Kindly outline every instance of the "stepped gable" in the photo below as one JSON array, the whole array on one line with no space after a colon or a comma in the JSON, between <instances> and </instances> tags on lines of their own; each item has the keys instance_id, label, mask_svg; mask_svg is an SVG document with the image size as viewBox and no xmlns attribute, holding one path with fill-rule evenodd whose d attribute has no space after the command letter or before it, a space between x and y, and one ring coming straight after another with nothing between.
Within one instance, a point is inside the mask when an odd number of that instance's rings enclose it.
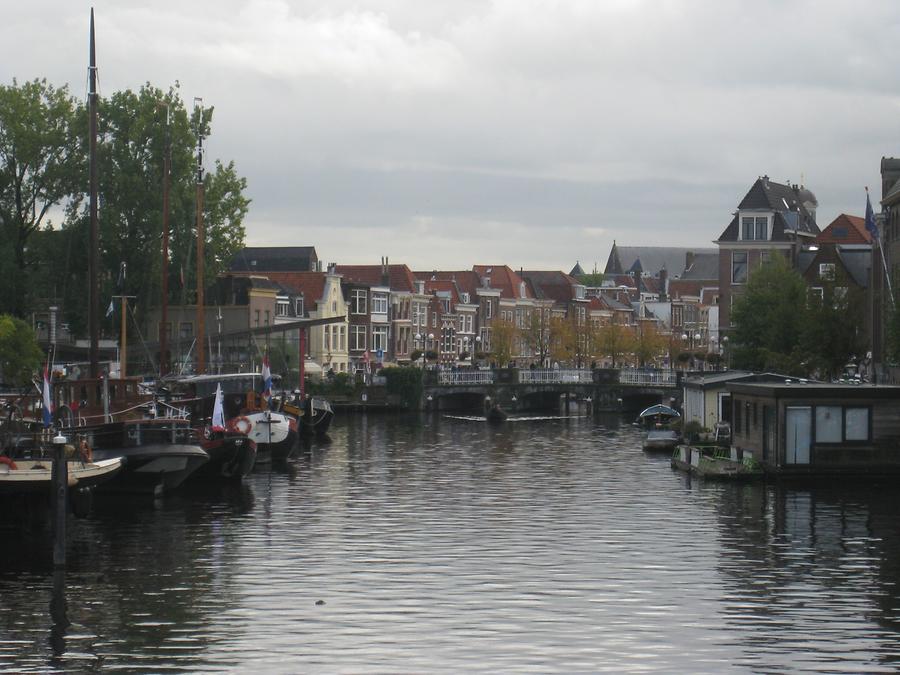
<instances>
[{"instance_id":1,"label":"stepped gable","mask_svg":"<svg viewBox=\"0 0 900 675\"><path fill-rule=\"evenodd\" d=\"M816 238L816 242L820 244L872 244L872 238L865 226L865 218L840 213Z\"/></svg>"},{"instance_id":2,"label":"stepped gable","mask_svg":"<svg viewBox=\"0 0 900 675\"><path fill-rule=\"evenodd\" d=\"M388 264L387 269L387 284L384 284L383 265L335 265L335 271L348 281L375 286L382 286L387 285L392 291L409 292L414 292L414 276L406 264Z\"/></svg>"},{"instance_id":3,"label":"stepped gable","mask_svg":"<svg viewBox=\"0 0 900 675\"><path fill-rule=\"evenodd\" d=\"M229 271L236 272L252 272L257 273L290 271L295 272L306 272L314 270L318 262L318 258L314 246L301 246L297 247L283 246L281 247L245 247L235 255L230 264Z\"/></svg>"}]
</instances>

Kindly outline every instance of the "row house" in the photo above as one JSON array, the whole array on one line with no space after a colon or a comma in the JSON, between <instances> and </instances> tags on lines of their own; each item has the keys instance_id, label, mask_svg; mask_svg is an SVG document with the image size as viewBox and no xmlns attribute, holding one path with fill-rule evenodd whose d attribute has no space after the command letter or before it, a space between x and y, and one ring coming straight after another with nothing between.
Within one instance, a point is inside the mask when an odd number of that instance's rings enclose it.
<instances>
[{"instance_id":1,"label":"row house","mask_svg":"<svg viewBox=\"0 0 900 675\"><path fill-rule=\"evenodd\" d=\"M738 206L731 221L716 241L719 248L719 318L720 330L726 333L731 329L731 310L735 299L742 291L751 273L775 254L786 255L795 265L802 248L813 243L820 230L816 222L817 201L813 193L802 186L777 183L765 175L756 180Z\"/></svg>"},{"instance_id":2,"label":"row house","mask_svg":"<svg viewBox=\"0 0 900 675\"><path fill-rule=\"evenodd\" d=\"M412 271L405 265L390 265L388 258L383 258L380 265L339 265L335 268L342 275L350 309L349 319L352 333L351 346L351 360L355 369L365 369L368 364L395 361L399 363L408 362L414 347L414 336L418 331L413 327L423 325L427 319L427 298L418 293Z\"/></svg>"},{"instance_id":3,"label":"row house","mask_svg":"<svg viewBox=\"0 0 900 675\"><path fill-rule=\"evenodd\" d=\"M516 338L512 346L512 361L520 365L530 362L534 355L527 335L523 334L531 325L535 304L534 296L528 284L521 276L505 265L477 265L472 268L482 284L475 292L479 297L483 322L480 323L483 340L490 346L495 322L499 320L511 323L517 330Z\"/></svg>"},{"instance_id":4,"label":"row house","mask_svg":"<svg viewBox=\"0 0 900 675\"><path fill-rule=\"evenodd\" d=\"M429 297L428 314L430 321L421 332L417 329L416 334L422 338L416 348L425 351L434 350L442 363L454 363L464 357L472 359L477 352L484 350L483 337L477 334L479 303L476 298L477 276L471 271L461 271L441 272L416 272L416 281L421 293Z\"/></svg>"}]
</instances>

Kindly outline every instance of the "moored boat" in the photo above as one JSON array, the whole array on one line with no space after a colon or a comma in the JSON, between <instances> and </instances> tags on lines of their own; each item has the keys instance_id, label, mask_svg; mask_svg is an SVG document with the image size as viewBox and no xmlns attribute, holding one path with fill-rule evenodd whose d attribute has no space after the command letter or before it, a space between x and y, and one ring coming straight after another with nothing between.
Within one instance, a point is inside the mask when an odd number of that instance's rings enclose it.
<instances>
[{"instance_id":1,"label":"moored boat","mask_svg":"<svg viewBox=\"0 0 900 675\"><path fill-rule=\"evenodd\" d=\"M642 443L642 447L644 451L672 452L680 442L680 434L674 429L668 426L682 417L678 411L668 406L658 404L647 408L640 413L638 418L639 422L645 426L646 430Z\"/></svg>"},{"instance_id":2,"label":"moored boat","mask_svg":"<svg viewBox=\"0 0 900 675\"><path fill-rule=\"evenodd\" d=\"M51 487L53 460L49 459L25 459L0 461L0 495L32 494L37 493L49 494ZM68 460L68 488L91 489L113 478L123 467L122 457L108 459L85 462L78 460Z\"/></svg>"}]
</instances>

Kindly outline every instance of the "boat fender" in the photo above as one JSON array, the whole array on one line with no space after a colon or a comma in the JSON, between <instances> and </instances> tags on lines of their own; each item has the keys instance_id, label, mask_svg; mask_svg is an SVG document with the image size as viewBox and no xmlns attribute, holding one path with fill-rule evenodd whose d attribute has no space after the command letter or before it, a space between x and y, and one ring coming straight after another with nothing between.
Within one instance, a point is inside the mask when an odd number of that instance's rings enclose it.
<instances>
[{"instance_id":1,"label":"boat fender","mask_svg":"<svg viewBox=\"0 0 900 675\"><path fill-rule=\"evenodd\" d=\"M251 421L245 416L240 416L230 421L230 426L235 430L243 434L249 434L253 426Z\"/></svg>"},{"instance_id":2,"label":"boat fender","mask_svg":"<svg viewBox=\"0 0 900 675\"><path fill-rule=\"evenodd\" d=\"M11 458L4 455L0 455L0 464L4 464L8 466L10 470L17 470L17 465Z\"/></svg>"}]
</instances>

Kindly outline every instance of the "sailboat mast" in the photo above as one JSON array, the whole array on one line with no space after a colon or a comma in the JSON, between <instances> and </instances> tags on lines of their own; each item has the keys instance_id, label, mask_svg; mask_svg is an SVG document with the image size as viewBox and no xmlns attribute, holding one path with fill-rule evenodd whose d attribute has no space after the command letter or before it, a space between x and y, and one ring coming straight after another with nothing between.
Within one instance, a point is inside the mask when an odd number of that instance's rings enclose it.
<instances>
[{"instance_id":1,"label":"sailboat mast","mask_svg":"<svg viewBox=\"0 0 900 675\"><path fill-rule=\"evenodd\" d=\"M169 118L169 106L165 104L166 117L165 122L165 129L162 195L163 199L162 244L162 263L161 267L162 279L162 289L161 320L159 331L160 359L159 363L160 377L165 376L169 371L168 356L168 337L169 333L168 314L168 270L169 248L169 184L171 168L171 156Z\"/></svg>"},{"instance_id":2,"label":"sailboat mast","mask_svg":"<svg viewBox=\"0 0 900 675\"><path fill-rule=\"evenodd\" d=\"M97 212L98 172L96 152L97 138L97 74L95 44L94 13L92 7L90 18L89 77L89 164L90 186L89 206L90 224L89 268L89 306L88 310L90 338L90 377L99 377L99 314L98 310L99 298L98 278L99 232Z\"/></svg>"},{"instance_id":3,"label":"sailboat mast","mask_svg":"<svg viewBox=\"0 0 900 675\"><path fill-rule=\"evenodd\" d=\"M197 356L197 364L196 373L201 374L206 373L205 344L205 316L204 297L205 275L204 265L205 247L205 235L203 217L203 203L204 199L202 143L203 139L203 118L202 99L195 99L197 114L197 164L196 197L197 249L197 272L196 276L197 292L196 314L197 332L196 340Z\"/></svg>"}]
</instances>

